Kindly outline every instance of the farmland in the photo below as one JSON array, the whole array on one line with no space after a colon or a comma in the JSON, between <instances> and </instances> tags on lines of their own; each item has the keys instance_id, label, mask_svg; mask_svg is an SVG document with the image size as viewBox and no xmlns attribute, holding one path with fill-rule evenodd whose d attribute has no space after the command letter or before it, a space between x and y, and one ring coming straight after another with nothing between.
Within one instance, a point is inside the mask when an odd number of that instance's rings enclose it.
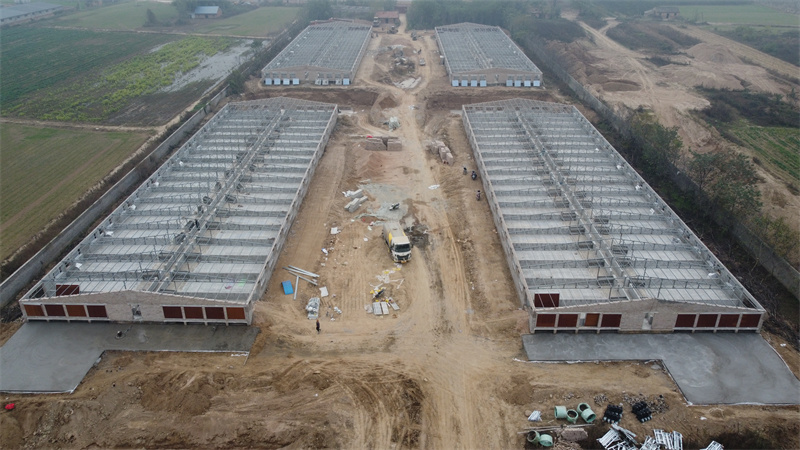
<instances>
[{"instance_id":1,"label":"farmland","mask_svg":"<svg viewBox=\"0 0 800 450\"><path fill-rule=\"evenodd\" d=\"M0 228L3 238L0 242L0 259L5 259L53 219L63 212L84 193L109 173L142 144L149 136L144 132L105 132L34 127L2 122L0 126L0 139L4 143L0 149L0 196L3 206L0 210Z\"/></svg>"},{"instance_id":2,"label":"farmland","mask_svg":"<svg viewBox=\"0 0 800 450\"><path fill-rule=\"evenodd\" d=\"M147 1L137 1L133 2L126 2L98 8L93 8L59 18L53 23L58 26L82 28L96 30L134 30L142 28L146 20L146 10L151 10L155 15L158 21L163 22L175 20L178 16L178 10L170 3Z\"/></svg>"},{"instance_id":3,"label":"farmland","mask_svg":"<svg viewBox=\"0 0 800 450\"><path fill-rule=\"evenodd\" d=\"M772 127L745 126L733 128L731 132L745 145L754 151L760 163L770 171L775 171L784 179L796 186L800 186L800 155L797 150L800 146L800 129L796 128Z\"/></svg>"},{"instance_id":4,"label":"farmland","mask_svg":"<svg viewBox=\"0 0 800 450\"><path fill-rule=\"evenodd\" d=\"M24 97L32 93L50 88L58 84L94 73L134 55L175 39L174 36L154 34L104 33L79 30L68 30L32 27L17 27L3 30L3 44L0 53L0 96L3 100L3 115L7 114L9 109Z\"/></svg>"},{"instance_id":5,"label":"farmland","mask_svg":"<svg viewBox=\"0 0 800 450\"><path fill-rule=\"evenodd\" d=\"M713 24L752 25L798 27L798 16L777 11L764 6L753 4L721 5L714 5L704 4L702 5L680 5L681 14L685 19L696 22L707 22Z\"/></svg>"},{"instance_id":6,"label":"farmland","mask_svg":"<svg viewBox=\"0 0 800 450\"><path fill-rule=\"evenodd\" d=\"M280 32L298 16L299 9L290 7L263 7L250 12L219 20L209 21L203 21L193 30L199 33L217 35L250 36L255 37L265 37Z\"/></svg>"},{"instance_id":7,"label":"farmland","mask_svg":"<svg viewBox=\"0 0 800 450\"><path fill-rule=\"evenodd\" d=\"M138 98L156 93L160 89L170 86L178 74L186 73L198 66L204 57L213 55L229 47L235 41L225 38L208 38L192 36L165 45L150 53L135 55L127 60L91 74L37 93L23 101L18 101L5 111L18 116L49 120L99 122L107 119Z\"/></svg>"}]
</instances>

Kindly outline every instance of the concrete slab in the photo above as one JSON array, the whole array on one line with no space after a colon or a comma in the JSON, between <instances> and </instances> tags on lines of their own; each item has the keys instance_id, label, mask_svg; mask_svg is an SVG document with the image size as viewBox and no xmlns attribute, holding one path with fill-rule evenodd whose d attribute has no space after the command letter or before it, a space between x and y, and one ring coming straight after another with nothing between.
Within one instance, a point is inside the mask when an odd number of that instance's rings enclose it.
<instances>
[{"instance_id":1,"label":"concrete slab","mask_svg":"<svg viewBox=\"0 0 800 450\"><path fill-rule=\"evenodd\" d=\"M18 392L43 393L72 392L105 350L138 351L225 352L249 352L258 333L259 328L243 326L225 326L93 323L61 323L27 322L15 333L0 350L0 392Z\"/></svg>"},{"instance_id":2,"label":"concrete slab","mask_svg":"<svg viewBox=\"0 0 800 450\"><path fill-rule=\"evenodd\" d=\"M661 360L689 402L695 404L800 404L800 383L777 353L760 335L752 333L730 334L599 334L545 334L523 335L523 344L529 359L533 361L571 361Z\"/></svg>"}]
</instances>

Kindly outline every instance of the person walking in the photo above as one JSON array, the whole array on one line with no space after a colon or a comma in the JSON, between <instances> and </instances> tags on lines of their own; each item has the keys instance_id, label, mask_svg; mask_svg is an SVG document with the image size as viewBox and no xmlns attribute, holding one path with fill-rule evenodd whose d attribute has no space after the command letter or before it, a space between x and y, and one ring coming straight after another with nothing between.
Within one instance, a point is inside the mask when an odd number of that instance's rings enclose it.
<instances>
[{"instance_id":1,"label":"person walking","mask_svg":"<svg viewBox=\"0 0 800 450\"><path fill-rule=\"evenodd\" d=\"M320 324L320 322L318 318L316 321L316 330L319 335L321 329Z\"/></svg>"},{"instance_id":2,"label":"person walking","mask_svg":"<svg viewBox=\"0 0 800 450\"><path fill-rule=\"evenodd\" d=\"M463 168L463 174L466 175L467 175L468 171L467 167L465 165Z\"/></svg>"},{"instance_id":3,"label":"person walking","mask_svg":"<svg viewBox=\"0 0 800 450\"><path fill-rule=\"evenodd\" d=\"M479 202L481 199L481 192L482 191L478 190L476 196L476 198Z\"/></svg>"}]
</instances>

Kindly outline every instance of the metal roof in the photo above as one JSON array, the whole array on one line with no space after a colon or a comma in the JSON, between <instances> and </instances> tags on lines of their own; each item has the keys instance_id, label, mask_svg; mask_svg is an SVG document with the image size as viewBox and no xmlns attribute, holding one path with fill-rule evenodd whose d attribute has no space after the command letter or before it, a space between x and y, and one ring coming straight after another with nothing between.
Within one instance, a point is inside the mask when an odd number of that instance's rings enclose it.
<instances>
[{"instance_id":1,"label":"metal roof","mask_svg":"<svg viewBox=\"0 0 800 450\"><path fill-rule=\"evenodd\" d=\"M440 49L445 58L445 63L449 74L454 75L492 69L504 69L541 75L541 71L507 35L499 27L465 23L453 25L435 27L437 38L440 43Z\"/></svg>"},{"instance_id":2,"label":"metal roof","mask_svg":"<svg viewBox=\"0 0 800 450\"><path fill-rule=\"evenodd\" d=\"M516 270L529 293L558 293L561 307L620 301L651 299L763 310L757 302L681 220L574 106L520 99L463 105L464 125L488 186L486 195L495 214L498 231L509 244L505 250L512 253Z\"/></svg>"},{"instance_id":3,"label":"metal roof","mask_svg":"<svg viewBox=\"0 0 800 450\"><path fill-rule=\"evenodd\" d=\"M351 78L354 74L368 43L371 33L371 26L351 21L332 20L326 22L310 25L302 32L264 68L262 72L289 72L311 67L349 73Z\"/></svg>"},{"instance_id":4,"label":"metal roof","mask_svg":"<svg viewBox=\"0 0 800 450\"><path fill-rule=\"evenodd\" d=\"M62 9L61 5L46 3L28 3L26 4L19 4L11 6L0 7L0 20L5 20L20 16L24 16L32 13L43 12L50 10Z\"/></svg>"},{"instance_id":5,"label":"metal roof","mask_svg":"<svg viewBox=\"0 0 800 450\"><path fill-rule=\"evenodd\" d=\"M399 17L399 12L397 11L377 11L374 16L375 18L384 19L398 19Z\"/></svg>"},{"instance_id":6,"label":"metal roof","mask_svg":"<svg viewBox=\"0 0 800 450\"><path fill-rule=\"evenodd\" d=\"M245 303L257 300L266 288L271 268L267 261L275 259L308 184L336 120L337 105L282 98L228 104L204 126L33 288L22 300L39 300L68 292L84 294L123 291L134 291Z\"/></svg>"},{"instance_id":7,"label":"metal roof","mask_svg":"<svg viewBox=\"0 0 800 450\"><path fill-rule=\"evenodd\" d=\"M197 6L194 12L195 15L214 15L218 14L220 10L220 6Z\"/></svg>"}]
</instances>

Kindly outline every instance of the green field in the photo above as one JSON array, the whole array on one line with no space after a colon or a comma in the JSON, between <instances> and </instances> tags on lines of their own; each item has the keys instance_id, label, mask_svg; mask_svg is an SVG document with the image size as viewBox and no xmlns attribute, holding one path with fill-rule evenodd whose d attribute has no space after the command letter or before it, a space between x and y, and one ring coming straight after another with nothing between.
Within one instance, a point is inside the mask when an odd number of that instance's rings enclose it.
<instances>
[{"instance_id":1,"label":"green field","mask_svg":"<svg viewBox=\"0 0 800 450\"><path fill-rule=\"evenodd\" d=\"M752 25L797 27L800 23L800 16L789 14L755 4L747 5L680 5L680 14L684 19L696 22L723 23L728 23L736 25Z\"/></svg>"},{"instance_id":2,"label":"green field","mask_svg":"<svg viewBox=\"0 0 800 450\"><path fill-rule=\"evenodd\" d=\"M754 150L761 164L771 172L779 174L783 179L796 185L800 185L800 135L800 128L745 126L732 128L731 132L748 147Z\"/></svg>"},{"instance_id":3,"label":"green field","mask_svg":"<svg viewBox=\"0 0 800 450\"><path fill-rule=\"evenodd\" d=\"M0 210L0 259L5 259L72 204L138 148L149 136L144 133L110 132L33 127L7 123L1 123L0 128L0 200L2 206Z\"/></svg>"},{"instance_id":4,"label":"green field","mask_svg":"<svg viewBox=\"0 0 800 450\"><path fill-rule=\"evenodd\" d=\"M3 113L23 97L32 93L49 88L57 84L94 73L136 54L173 40L176 36L153 34L123 33L105 33L92 31L56 29L33 27L15 27L2 30L2 45L0 49L0 95Z\"/></svg>"},{"instance_id":5,"label":"green field","mask_svg":"<svg viewBox=\"0 0 800 450\"><path fill-rule=\"evenodd\" d=\"M193 31L200 33L218 35L249 36L263 37L280 32L298 17L299 8L290 7L262 7L253 11L218 20L207 19L195 20L196 26Z\"/></svg>"},{"instance_id":6,"label":"green field","mask_svg":"<svg viewBox=\"0 0 800 450\"><path fill-rule=\"evenodd\" d=\"M4 98L3 113L46 120L95 122L106 120L138 98L155 93L160 89L170 86L178 75L189 72L200 63L204 55L211 56L229 47L234 41L228 38L189 36L162 46L155 51L135 55L122 62L85 73L72 81L68 81L6 104ZM82 71L79 67L75 75L80 75Z\"/></svg>"},{"instance_id":7,"label":"green field","mask_svg":"<svg viewBox=\"0 0 800 450\"><path fill-rule=\"evenodd\" d=\"M82 28L94 30L135 30L143 28L146 20L146 12L149 8L155 15L158 21L162 22L173 21L178 17L178 11L172 4L168 3L145 1L134 1L89 9L59 18L51 24L59 26Z\"/></svg>"}]
</instances>

